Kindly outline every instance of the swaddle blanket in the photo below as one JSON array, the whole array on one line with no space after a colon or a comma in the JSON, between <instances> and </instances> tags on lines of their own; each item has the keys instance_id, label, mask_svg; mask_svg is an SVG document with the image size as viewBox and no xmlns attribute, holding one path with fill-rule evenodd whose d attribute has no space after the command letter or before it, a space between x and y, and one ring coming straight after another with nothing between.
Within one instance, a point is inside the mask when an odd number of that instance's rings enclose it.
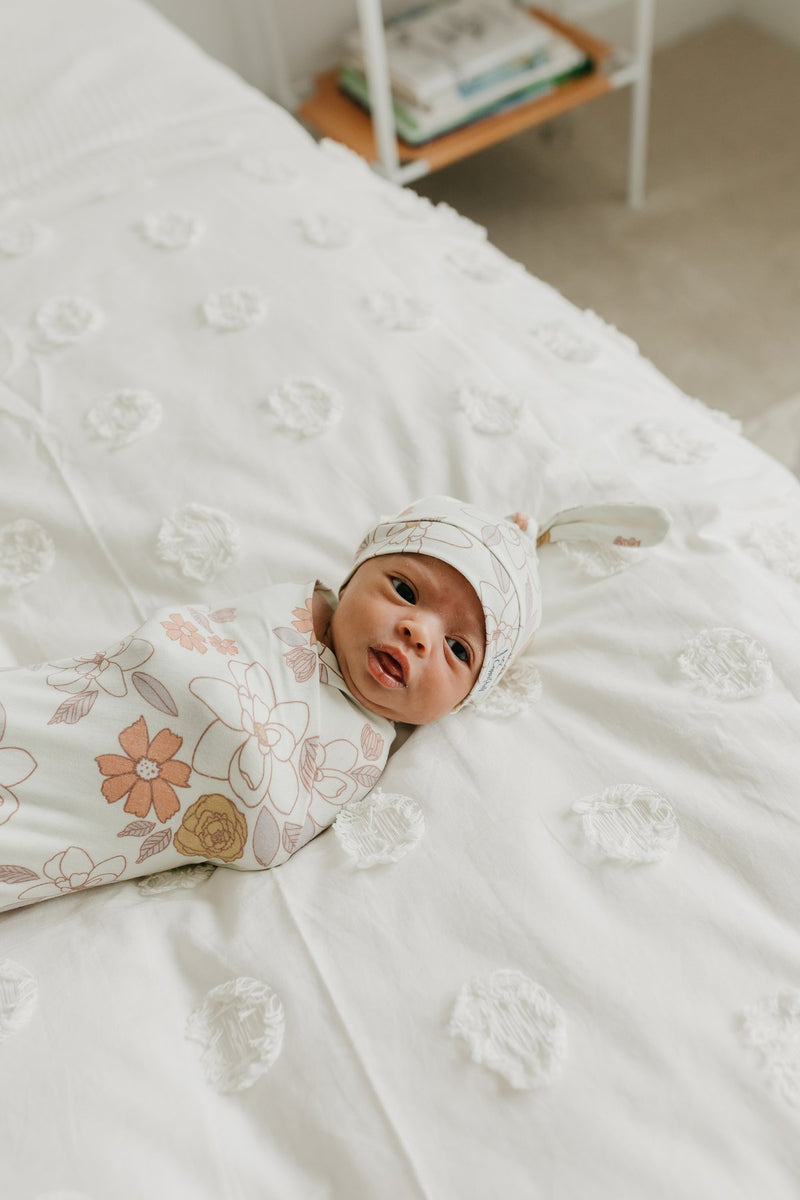
<instances>
[{"instance_id":1,"label":"swaddle blanket","mask_svg":"<svg viewBox=\"0 0 800 1200\"><path fill-rule=\"evenodd\" d=\"M14 756L13 786L0 787L0 905L10 909L53 896L202 860L247 871L278 865L333 821L344 803L362 797L380 778L394 734L393 725L362 708L347 692L332 652L315 640L311 614L314 583L271 586L229 607L171 606L158 611L134 633L104 651L0 674L0 725L5 725L4 754Z\"/></svg>"}]
</instances>

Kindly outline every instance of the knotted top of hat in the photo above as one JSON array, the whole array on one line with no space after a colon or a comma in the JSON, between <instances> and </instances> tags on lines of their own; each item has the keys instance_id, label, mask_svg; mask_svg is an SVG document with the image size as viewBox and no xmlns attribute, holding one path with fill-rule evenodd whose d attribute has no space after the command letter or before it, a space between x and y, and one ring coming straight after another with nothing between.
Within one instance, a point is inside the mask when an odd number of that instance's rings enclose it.
<instances>
[{"instance_id":1,"label":"knotted top of hat","mask_svg":"<svg viewBox=\"0 0 800 1200\"><path fill-rule=\"evenodd\" d=\"M542 614L541 587L536 546L557 541L586 540L626 546L652 546L664 539L669 528L668 514L658 508L628 504L603 505L565 509L539 528L534 521L520 513L508 518L497 518L468 503L446 496L432 496L416 502L395 517L382 519L365 537L357 551L350 575L366 560L385 554L419 553L447 562L466 578L479 597L484 613L486 642L484 660L470 697L480 699L495 685L538 628Z\"/></svg>"}]
</instances>

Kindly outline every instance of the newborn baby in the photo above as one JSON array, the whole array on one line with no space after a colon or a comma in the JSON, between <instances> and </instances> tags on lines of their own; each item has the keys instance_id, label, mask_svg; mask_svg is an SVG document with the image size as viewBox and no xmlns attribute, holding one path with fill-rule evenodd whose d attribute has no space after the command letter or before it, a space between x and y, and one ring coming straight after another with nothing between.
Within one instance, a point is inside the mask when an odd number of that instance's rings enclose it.
<instances>
[{"instance_id":1,"label":"newborn baby","mask_svg":"<svg viewBox=\"0 0 800 1200\"><path fill-rule=\"evenodd\" d=\"M0 910L201 860L245 870L276 867L332 822L344 804L362 797L379 781L398 724L428 724L492 689L537 628L542 613L534 525L525 533L528 518L498 519L447 496L417 502L395 518L380 522L365 538L337 597L316 581L271 586L228 606L172 605L157 612L134 633L102 652L0 674L0 724L5 723L4 748L14 748L14 777L0 788ZM568 510L549 522L537 543L573 538L643 545L661 541L669 525L661 510L622 505Z\"/></svg>"}]
</instances>

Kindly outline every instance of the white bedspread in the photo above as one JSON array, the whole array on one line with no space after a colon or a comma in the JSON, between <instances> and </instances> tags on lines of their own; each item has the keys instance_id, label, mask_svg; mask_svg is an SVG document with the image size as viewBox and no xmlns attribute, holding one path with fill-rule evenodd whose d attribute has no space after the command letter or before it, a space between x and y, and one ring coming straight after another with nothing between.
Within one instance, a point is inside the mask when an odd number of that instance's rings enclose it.
<instances>
[{"instance_id":1,"label":"white bedspread","mask_svg":"<svg viewBox=\"0 0 800 1200\"><path fill-rule=\"evenodd\" d=\"M798 734L800 730L800 488L792 476L741 438L733 422L679 393L620 335L499 254L470 222L383 182L335 144L317 147L289 116L207 59L148 9L129 0L5 0L0 22L0 665L43 662L107 645L160 604L215 603L274 581L320 575L336 586L371 519L429 492L448 492L501 513L527 507L541 518L568 504L631 499L665 506L674 518L669 541L654 551L543 550L544 625L499 714L467 710L414 734L389 763L371 814L358 811L280 868L251 875L196 867L146 886L129 883L67 896L0 917L0 1066L3 1081L2 1196L12 1198L377 1198L617 1200L791 1200L800 1177L800 1003ZM25 749L0 738L0 796L24 786Z\"/></svg>"}]
</instances>

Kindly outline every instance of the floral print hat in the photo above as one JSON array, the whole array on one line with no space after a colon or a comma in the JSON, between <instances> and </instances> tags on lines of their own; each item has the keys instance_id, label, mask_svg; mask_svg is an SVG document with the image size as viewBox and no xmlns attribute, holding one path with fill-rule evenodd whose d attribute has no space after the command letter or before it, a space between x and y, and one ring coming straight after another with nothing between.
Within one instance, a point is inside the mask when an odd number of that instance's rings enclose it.
<instances>
[{"instance_id":1,"label":"floral print hat","mask_svg":"<svg viewBox=\"0 0 800 1200\"><path fill-rule=\"evenodd\" d=\"M659 508L629 504L600 505L562 510L539 530L533 520L520 512L501 520L455 498L435 495L416 502L395 517L382 519L365 537L357 551L348 579L362 563L376 556L393 553L421 553L449 563L467 579L479 597L484 611L486 643L484 662L469 697L480 699L495 685L538 628L542 613L537 547L550 542L574 540L594 541L625 546L653 546L664 539L670 524L667 514Z\"/></svg>"}]
</instances>

